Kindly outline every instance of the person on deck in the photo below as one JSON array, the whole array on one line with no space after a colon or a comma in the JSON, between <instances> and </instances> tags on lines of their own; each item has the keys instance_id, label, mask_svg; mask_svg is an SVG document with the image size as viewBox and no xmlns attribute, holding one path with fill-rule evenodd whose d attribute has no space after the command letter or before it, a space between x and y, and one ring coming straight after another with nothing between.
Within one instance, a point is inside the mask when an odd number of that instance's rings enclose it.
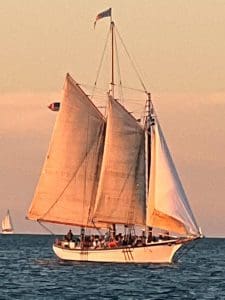
<instances>
[{"instance_id":1,"label":"person on deck","mask_svg":"<svg viewBox=\"0 0 225 300\"><path fill-rule=\"evenodd\" d=\"M152 228L153 227L148 227L148 237L147 242L150 243L151 243L153 239Z\"/></svg>"},{"instance_id":2,"label":"person on deck","mask_svg":"<svg viewBox=\"0 0 225 300\"><path fill-rule=\"evenodd\" d=\"M117 242L114 238L110 238L110 239L107 245L108 245L109 248L113 248L117 247Z\"/></svg>"},{"instance_id":3,"label":"person on deck","mask_svg":"<svg viewBox=\"0 0 225 300\"><path fill-rule=\"evenodd\" d=\"M141 241L143 246L144 245L146 244L146 238L145 229L143 229L142 232Z\"/></svg>"},{"instance_id":4,"label":"person on deck","mask_svg":"<svg viewBox=\"0 0 225 300\"><path fill-rule=\"evenodd\" d=\"M73 240L73 234L71 229L70 229L65 237L65 238L68 242Z\"/></svg>"}]
</instances>

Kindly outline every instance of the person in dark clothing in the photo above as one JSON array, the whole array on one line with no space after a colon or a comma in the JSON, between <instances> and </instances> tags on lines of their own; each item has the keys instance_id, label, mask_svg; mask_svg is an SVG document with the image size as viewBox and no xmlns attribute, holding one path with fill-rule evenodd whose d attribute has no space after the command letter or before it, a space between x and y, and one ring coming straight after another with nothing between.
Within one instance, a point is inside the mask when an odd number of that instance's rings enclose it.
<instances>
[{"instance_id":1,"label":"person in dark clothing","mask_svg":"<svg viewBox=\"0 0 225 300\"><path fill-rule=\"evenodd\" d=\"M65 237L66 240L68 241L72 241L73 239L73 234L71 229L70 229Z\"/></svg>"},{"instance_id":2,"label":"person in dark clothing","mask_svg":"<svg viewBox=\"0 0 225 300\"><path fill-rule=\"evenodd\" d=\"M152 231L152 227L148 227L148 237L147 242L150 243L152 242L153 238Z\"/></svg>"}]
</instances>

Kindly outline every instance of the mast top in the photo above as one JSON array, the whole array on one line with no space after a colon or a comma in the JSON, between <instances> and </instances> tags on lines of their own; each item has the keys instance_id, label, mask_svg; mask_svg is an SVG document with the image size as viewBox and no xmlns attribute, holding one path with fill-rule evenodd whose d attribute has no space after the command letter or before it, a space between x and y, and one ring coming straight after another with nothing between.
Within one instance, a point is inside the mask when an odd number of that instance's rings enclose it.
<instances>
[{"instance_id":1,"label":"mast top","mask_svg":"<svg viewBox=\"0 0 225 300\"><path fill-rule=\"evenodd\" d=\"M96 16L96 19L94 23L94 27L96 26L96 22L100 19L107 17L110 17L111 24L112 22L112 8L110 8L100 13Z\"/></svg>"}]
</instances>

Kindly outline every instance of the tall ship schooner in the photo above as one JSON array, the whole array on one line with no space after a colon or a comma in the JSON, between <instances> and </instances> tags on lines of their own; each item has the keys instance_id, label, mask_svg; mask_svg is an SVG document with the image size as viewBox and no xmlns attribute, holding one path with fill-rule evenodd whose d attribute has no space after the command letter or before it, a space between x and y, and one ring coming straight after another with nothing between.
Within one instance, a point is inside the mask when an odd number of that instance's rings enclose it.
<instances>
[{"instance_id":1,"label":"tall ship schooner","mask_svg":"<svg viewBox=\"0 0 225 300\"><path fill-rule=\"evenodd\" d=\"M13 234L14 232L11 218L9 210L7 210L6 216L3 218L2 223L2 234Z\"/></svg>"},{"instance_id":2,"label":"tall ship schooner","mask_svg":"<svg viewBox=\"0 0 225 300\"><path fill-rule=\"evenodd\" d=\"M112 56L111 85L107 95L108 101L105 116L76 81L68 73L65 80L62 101L55 106L59 110L46 158L34 196L27 215L28 219L40 222L47 222L81 227L81 234L79 238L74 240L72 236L61 241L57 240L52 247L55 253L61 260L103 262L130 263L172 263L175 254L180 248L201 237L201 233L194 217L175 167L153 106L150 93L145 89L146 101L143 122L136 118L115 96L114 66L115 62L115 24L112 20L111 8L97 15L96 20L106 17L110 17L111 49ZM99 233L91 235L87 233L92 229Z\"/></svg>"}]
</instances>

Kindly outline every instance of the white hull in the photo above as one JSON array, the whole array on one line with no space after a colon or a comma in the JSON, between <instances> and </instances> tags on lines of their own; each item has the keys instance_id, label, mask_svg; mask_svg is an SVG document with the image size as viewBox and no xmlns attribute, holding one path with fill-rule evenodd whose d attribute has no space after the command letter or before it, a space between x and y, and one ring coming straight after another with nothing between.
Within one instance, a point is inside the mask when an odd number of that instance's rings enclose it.
<instances>
[{"instance_id":1,"label":"white hull","mask_svg":"<svg viewBox=\"0 0 225 300\"><path fill-rule=\"evenodd\" d=\"M2 234L7 235L13 234L15 232L11 231L2 231Z\"/></svg>"},{"instance_id":2,"label":"white hull","mask_svg":"<svg viewBox=\"0 0 225 300\"><path fill-rule=\"evenodd\" d=\"M164 242L159 242L150 244L146 246L136 247L129 247L106 249L91 249L85 250L77 249L73 249L73 243L69 243L63 246L53 245L53 249L55 253L60 259L64 260L75 261L98 262L128 263L172 263L174 255L183 244L176 241L169 241Z\"/></svg>"}]
</instances>

